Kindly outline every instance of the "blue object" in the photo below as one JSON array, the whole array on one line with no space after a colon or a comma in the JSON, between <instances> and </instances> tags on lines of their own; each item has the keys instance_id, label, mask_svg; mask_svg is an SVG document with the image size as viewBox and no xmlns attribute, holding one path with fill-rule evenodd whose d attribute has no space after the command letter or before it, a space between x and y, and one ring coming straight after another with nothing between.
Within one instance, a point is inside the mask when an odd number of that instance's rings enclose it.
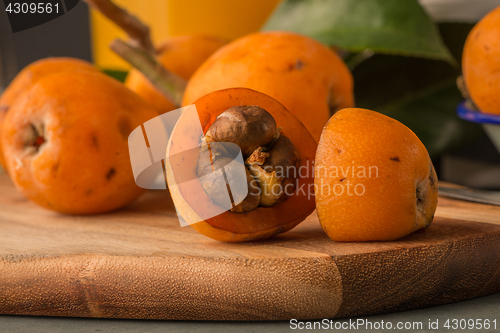
<instances>
[{"instance_id":1,"label":"blue object","mask_svg":"<svg viewBox=\"0 0 500 333\"><path fill-rule=\"evenodd\" d=\"M462 101L458 106L456 111L459 118L472 122L483 124L487 124L500 125L500 115L488 114L469 109L466 105L466 101Z\"/></svg>"}]
</instances>

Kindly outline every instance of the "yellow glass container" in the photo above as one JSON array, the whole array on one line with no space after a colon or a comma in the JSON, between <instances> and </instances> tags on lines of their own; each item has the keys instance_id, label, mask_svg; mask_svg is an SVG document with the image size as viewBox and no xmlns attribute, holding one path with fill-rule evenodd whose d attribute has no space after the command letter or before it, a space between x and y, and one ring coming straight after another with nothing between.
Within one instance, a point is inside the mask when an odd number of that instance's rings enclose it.
<instances>
[{"instance_id":1,"label":"yellow glass container","mask_svg":"<svg viewBox=\"0 0 500 333\"><path fill-rule=\"evenodd\" d=\"M129 0L114 0L116 4L128 10L146 24L150 26L153 42L157 43L170 36L174 36L190 34L200 34L218 37L230 40L260 29L280 0L149 0L145 1ZM95 10L91 10L91 31L94 62L102 68L113 70L127 70L129 65L112 52L107 45L115 38L126 38L126 34Z\"/></svg>"}]
</instances>

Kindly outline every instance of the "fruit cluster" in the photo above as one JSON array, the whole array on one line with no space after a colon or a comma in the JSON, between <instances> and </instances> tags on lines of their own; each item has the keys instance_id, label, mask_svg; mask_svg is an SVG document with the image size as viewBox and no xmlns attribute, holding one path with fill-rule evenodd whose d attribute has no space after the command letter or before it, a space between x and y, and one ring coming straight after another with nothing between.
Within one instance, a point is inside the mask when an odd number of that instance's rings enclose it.
<instances>
[{"instance_id":1,"label":"fruit cluster","mask_svg":"<svg viewBox=\"0 0 500 333\"><path fill-rule=\"evenodd\" d=\"M234 242L262 239L290 230L316 210L323 229L334 241L377 241L398 239L431 224L437 204L437 177L427 150L412 131L397 121L373 111L354 108L352 75L342 59L331 49L308 37L288 32L263 32L248 35L229 43L212 37L188 36L170 38L156 49L156 61L187 82L182 99L182 106L195 105L203 133L189 132L191 118L184 112L171 134L166 153L165 169L170 191L178 213L197 231L216 240ZM66 58L50 58L35 62L21 71L0 98L0 161L16 186L27 198L47 208L69 214L96 214L118 209L132 202L144 191L135 184L128 151L128 136L134 128L157 116L176 109L178 105L164 95L137 69L131 70L124 84L106 76L91 64L79 60ZM490 18L472 32L465 50L465 80L476 105L496 113L498 94L489 93L490 86L479 79L488 68L477 60L482 54L474 45L482 39L492 40L490 28L496 21ZM228 184L232 183L232 168L243 170L245 195L240 196ZM219 184L216 172L223 174L227 182ZM239 147L235 152L224 142ZM198 147L185 154L185 147ZM235 158L239 153L242 159L239 163ZM487 54L494 52L483 46ZM493 15L500 16L498 8Z\"/></svg>"}]
</instances>

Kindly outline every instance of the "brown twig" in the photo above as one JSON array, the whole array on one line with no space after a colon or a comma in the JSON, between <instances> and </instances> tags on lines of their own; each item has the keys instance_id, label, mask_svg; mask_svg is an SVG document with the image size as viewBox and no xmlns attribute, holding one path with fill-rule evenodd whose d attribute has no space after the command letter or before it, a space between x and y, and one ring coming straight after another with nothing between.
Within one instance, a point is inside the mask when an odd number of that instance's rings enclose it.
<instances>
[{"instance_id":1,"label":"brown twig","mask_svg":"<svg viewBox=\"0 0 500 333\"><path fill-rule=\"evenodd\" d=\"M124 9L116 5L110 0L83 0L96 9L126 32L134 45L129 44L121 40L117 39L112 42L110 46L111 49L143 74L158 90L176 106L180 107L182 98L186 85L186 81L182 78L167 70L159 63L155 59L156 52L150 37L150 28Z\"/></svg>"},{"instance_id":2,"label":"brown twig","mask_svg":"<svg viewBox=\"0 0 500 333\"><path fill-rule=\"evenodd\" d=\"M116 5L110 0L83 0L89 5L93 7L125 31L133 42L152 54L155 54L155 49L151 40L149 27L141 22L138 18L129 13L124 9Z\"/></svg>"},{"instance_id":3,"label":"brown twig","mask_svg":"<svg viewBox=\"0 0 500 333\"><path fill-rule=\"evenodd\" d=\"M151 54L139 48L129 44L119 39L115 39L110 45L110 48L138 70L161 92L177 107L180 107L183 95L186 85L186 81L182 78L164 68Z\"/></svg>"}]
</instances>

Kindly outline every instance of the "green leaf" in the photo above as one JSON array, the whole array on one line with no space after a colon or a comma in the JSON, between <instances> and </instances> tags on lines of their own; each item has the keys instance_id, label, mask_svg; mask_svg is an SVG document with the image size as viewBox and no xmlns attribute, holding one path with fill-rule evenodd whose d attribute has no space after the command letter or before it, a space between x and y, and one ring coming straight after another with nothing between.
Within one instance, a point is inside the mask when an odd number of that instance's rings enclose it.
<instances>
[{"instance_id":1,"label":"green leaf","mask_svg":"<svg viewBox=\"0 0 500 333\"><path fill-rule=\"evenodd\" d=\"M378 111L398 120L413 130L425 145L431 157L435 158L446 152L453 150L478 137L484 133L480 125L468 122L458 118L455 111L458 104L462 99L461 95L457 88L454 80L447 80L434 86L412 94L402 99L377 108Z\"/></svg>"},{"instance_id":2,"label":"green leaf","mask_svg":"<svg viewBox=\"0 0 500 333\"><path fill-rule=\"evenodd\" d=\"M377 53L403 55L445 60L451 63L456 63L447 47L443 44L436 26L416 0L285 0L276 10L263 28L265 30L286 30L304 34L314 38L328 45L334 45L352 52L360 52L366 49L371 49Z\"/></svg>"},{"instance_id":3,"label":"green leaf","mask_svg":"<svg viewBox=\"0 0 500 333\"><path fill-rule=\"evenodd\" d=\"M448 79L452 80L460 75L460 70L452 66L446 62L420 58L377 54L372 57L364 61L360 64L352 71L354 80L354 94L357 106L370 109L376 109L381 106L427 88Z\"/></svg>"},{"instance_id":4,"label":"green leaf","mask_svg":"<svg viewBox=\"0 0 500 333\"><path fill-rule=\"evenodd\" d=\"M128 73L127 71L102 69L104 70L101 71L107 75L114 78L119 81L123 83Z\"/></svg>"}]
</instances>

